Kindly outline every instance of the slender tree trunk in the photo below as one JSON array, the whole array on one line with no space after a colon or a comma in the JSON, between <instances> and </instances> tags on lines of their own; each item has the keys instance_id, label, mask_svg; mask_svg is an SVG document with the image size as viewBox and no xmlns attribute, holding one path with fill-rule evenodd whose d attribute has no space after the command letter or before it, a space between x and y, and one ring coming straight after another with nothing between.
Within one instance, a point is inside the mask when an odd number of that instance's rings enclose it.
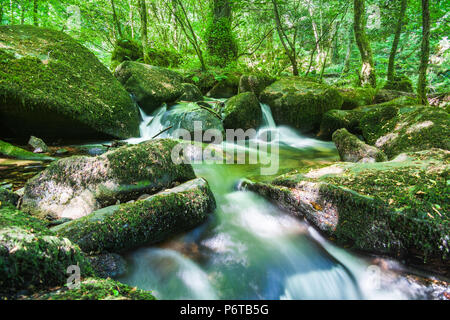
<instances>
[{"instance_id":1,"label":"slender tree trunk","mask_svg":"<svg viewBox=\"0 0 450 320\"><path fill-rule=\"evenodd\" d=\"M348 35L348 39L346 56L344 61L344 65L343 72L344 74L348 73L350 69L350 65L351 57L353 46L354 36L353 23L351 23L349 24Z\"/></svg>"},{"instance_id":2,"label":"slender tree trunk","mask_svg":"<svg viewBox=\"0 0 450 320\"><path fill-rule=\"evenodd\" d=\"M14 23L14 17L13 4L13 0L10 0L10 25L13 25Z\"/></svg>"},{"instance_id":3,"label":"slender tree trunk","mask_svg":"<svg viewBox=\"0 0 450 320\"><path fill-rule=\"evenodd\" d=\"M369 85L376 88L376 78L374 65L371 47L365 31L366 26L365 7L365 0L354 0L354 29L356 42L358 46L360 52L362 63L360 74L360 82L362 86Z\"/></svg>"},{"instance_id":4,"label":"slender tree trunk","mask_svg":"<svg viewBox=\"0 0 450 320\"><path fill-rule=\"evenodd\" d=\"M428 105L427 94L427 71L429 59L430 43L430 19L429 4L429 0L422 0L422 33L421 56L421 60L419 70L418 86L417 91L419 103L426 105Z\"/></svg>"},{"instance_id":5,"label":"slender tree trunk","mask_svg":"<svg viewBox=\"0 0 450 320\"><path fill-rule=\"evenodd\" d=\"M295 46L289 42L289 40L284 31L282 27L280 17L279 15L278 4L276 0L272 0L277 31L281 42L285 50L285 52L289 59L290 59L293 70L293 74L294 76L298 76L298 69L295 48Z\"/></svg>"},{"instance_id":6,"label":"slender tree trunk","mask_svg":"<svg viewBox=\"0 0 450 320\"><path fill-rule=\"evenodd\" d=\"M38 26L39 25L38 20L38 0L33 0L33 24L34 26Z\"/></svg>"},{"instance_id":7,"label":"slender tree trunk","mask_svg":"<svg viewBox=\"0 0 450 320\"><path fill-rule=\"evenodd\" d=\"M20 5L21 13L21 17L20 24L23 25L24 25L25 21L25 6L23 3Z\"/></svg>"},{"instance_id":8,"label":"slender tree trunk","mask_svg":"<svg viewBox=\"0 0 450 320\"><path fill-rule=\"evenodd\" d=\"M114 0L110 0L111 5L113 14L113 20L120 39L124 38L123 37L121 27L117 14L115 5Z\"/></svg>"},{"instance_id":9,"label":"slender tree trunk","mask_svg":"<svg viewBox=\"0 0 450 320\"><path fill-rule=\"evenodd\" d=\"M3 16L3 3L0 3L0 25L2 24Z\"/></svg>"},{"instance_id":10,"label":"slender tree trunk","mask_svg":"<svg viewBox=\"0 0 450 320\"><path fill-rule=\"evenodd\" d=\"M395 59L401 34L401 32L404 22L407 5L407 0L401 0L401 5L398 18L398 22L396 28L393 42L390 54L389 59L387 74L387 78L388 82L390 82L394 80Z\"/></svg>"},{"instance_id":11,"label":"slender tree trunk","mask_svg":"<svg viewBox=\"0 0 450 320\"><path fill-rule=\"evenodd\" d=\"M135 35L134 24L134 9L132 4L132 0L128 0L129 8L129 16L130 22L131 36L133 40Z\"/></svg>"},{"instance_id":12,"label":"slender tree trunk","mask_svg":"<svg viewBox=\"0 0 450 320\"><path fill-rule=\"evenodd\" d=\"M147 9L145 0L139 0L139 7L141 22L141 33L142 43L143 47L144 61L147 59L148 51L148 45L147 16Z\"/></svg>"}]
</instances>

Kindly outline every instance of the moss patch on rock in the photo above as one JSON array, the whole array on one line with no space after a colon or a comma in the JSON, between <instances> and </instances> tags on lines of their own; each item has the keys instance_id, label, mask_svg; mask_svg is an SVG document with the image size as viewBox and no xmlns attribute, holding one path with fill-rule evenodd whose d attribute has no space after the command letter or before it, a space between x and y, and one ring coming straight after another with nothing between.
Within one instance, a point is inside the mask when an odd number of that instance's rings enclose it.
<instances>
[{"instance_id":1,"label":"moss patch on rock","mask_svg":"<svg viewBox=\"0 0 450 320\"><path fill-rule=\"evenodd\" d=\"M279 125L290 125L304 132L310 132L319 129L323 114L332 109L341 109L343 98L335 88L297 77L284 77L266 88L260 95L260 102L268 104L271 108L275 122Z\"/></svg>"},{"instance_id":2,"label":"moss patch on rock","mask_svg":"<svg viewBox=\"0 0 450 320\"><path fill-rule=\"evenodd\" d=\"M344 88L339 90L339 92L343 98L343 102L342 107L343 110L351 110L361 106L369 105L373 104L373 101L376 93L376 89L372 88Z\"/></svg>"},{"instance_id":3,"label":"moss patch on rock","mask_svg":"<svg viewBox=\"0 0 450 320\"><path fill-rule=\"evenodd\" d=\"M363 115L360 122L360 126L364 137L368 143L377 147L384 151L390 160L400 153L424 150L432 148L450 149L450 141L448 138L450 135L450 115L446 112L438 108L418 106L388 106L384 107L374 107Z\"/></svg>"},{"instance_id":4,"label":"moss patch on rock","mask_svg":"<svg viewBox=\"0 0 450 320\"><path fill-rule=\"evenodd\" d=\"M129 95L101 62L89 51L69 36L61 32L32 26L0 26L0 134L7 130L17 136L29 137L32 133L43 138L50 137L110 137L127 138L139 135L140 115Z\"/></svg>"},{"instance_id":5,"label":"moss patch on rock","mask_svg":"<svg viewBox=\"0 0 450 320\"><path fill-rule=\"evenodd\" d=\"M82 276L87 276L92 275L92 270L88 262L78 247L72 244L69 240L58 238L54 236L38 234L18 227L8 227L0 230L0 296L7 296L13 294L19 290L27 290L32 292L41 289L64 284L67 279L67 268L71 265L79 265Z\"/></svg>"},{"instance_id":6,"label":"moss patch on rock","mask_svg":"<svg viewBox=\"0 0 450 320\"><path fill-rule=\"evenodd\" d=\"M72 289L62 288L49 292L31 297L31 298L41 300L156 300L156 298L152 295L150 291L146 291L120 283L111 279L87 278L80 283L80 287Z\"/></svg>"},{"instance_id":7,"label":"moss patch on rock","mask_svg":"<svg viewBox=\"0 0 450 320\"><path fill-rule=\"evenodd\" d=\"M153 244L167 239L177 233L192 228L205 221L207 217L215 208L215 201L207 182L202 179L196 179L174 188L135 202L105 208L79 219L52 228L59 236L67 237L80 246L85 252L100 253L105 251L116 252L132 249L145 244Z\"/></svg>"},{"instance_id":8,"label":"moss patch on rock","mask_svg":"<svg viewBox=\"0 0 450 320\"><path fill-rule=\"evenodd\" d=\"M240 76L239 87L239 93L249 92L253 92L257 96L268 86L277 80L265 74L261 73L262 74L248 74Z\"/></svg>"},{"instance_id":9,"label":"moss patch on rock","mask_svg":"<svg viewBox=\"0 0 450 320\"><path fill-rule=\"evenodd\" d=\"M319 138L327 140L331 140L333 133L337 130L343 128L354 134L362 134L359 125L360 119L362 115L362 111L352 110L330 110L323 115L320 128L318 135Z\"/></svg>"}]
</instances>

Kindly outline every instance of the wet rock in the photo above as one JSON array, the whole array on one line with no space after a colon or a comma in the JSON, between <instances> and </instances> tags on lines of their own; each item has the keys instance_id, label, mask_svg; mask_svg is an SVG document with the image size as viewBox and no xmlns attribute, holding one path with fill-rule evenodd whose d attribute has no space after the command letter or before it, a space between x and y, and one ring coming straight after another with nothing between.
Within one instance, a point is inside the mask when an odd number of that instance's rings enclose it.
<instances>
[{"instance_id":1,"label":"wet rock","mask_svg":"<svg viewBox=\"0 0 450 320\"><path fill-rule=\"evenodd\" d=\"M221 98L230 98L238 94L239 80L238 76L233 75L229 75L225 78L227 79L222 79L217 83L214 86L206 95L208 97L220 99Z\"/></svg>"},{"instance_id":2,"label":"wet rock","mask_svg":"<svg viewBox=\"0 0 450 320\"><path fill-rule=\"evenodd\" d=\"M225 106L222 113L223 115L223 125L225 129L243 129L244 131L248 129L256 129L260 126L262 118L262 114L260 105L258 100L256 96L253 92L246 92L235 96L226 101Z\"/></svg>"},{"instance_id":3,"label":"wet rock","mask_svg":"<svg viewBox=\"0 0 450 320\"><path fill-rule=\"evenodd\" d=\"M18 227L8 227L0 230L0 296L7 296L19 290L26 289L33 291L43 288L65 284L68 278L66 271L68 266L76 265L80 266L81 276L92 275L92 270L88 262L78 247L66 239L58 238L54 236L36 234Z\"/></svg>"},{"instance_id":4,"label":"wet rock","mask_svg":"<svg viewBox=\"0 0 450 320\"><path fill-rule=\"evenodd\" d=\"M48 161L52 161L56 159L45 155L37 154L25 150L8 143L0 140L0 155L22 160L29 160Z\"/></svg>"},{"instance_id":5,"label":"wet rock","mask_svg":"<svg viewBox=\"0 0 450 320\"><path fill-rule=\"evenodd\" d=\"M132 94L140 107L148 114L150 114L164 103L171 103L176 101L184 92L182 84L183 80L182 76L176 72L160 67L153 66L131 61L125 61L117 67L114 74L127 91Z\"/></svg>"},{"instance_id":6,"label":"wet rock","mask_svg":"<svg viewBox=\"0 0 450 320\"><path fill-rule=\"evenodd\" d=\"M88 50L68 35L62 32L28 25L0 26L0 101L0 136L11 134L16 137L27 137L34 135L44 138L94 138L115 137L123 139L138 136L140 119L138 110L128 94L105 66Z\"/></svg>"},{"instance_id":7,"label":"wet rock","mask_svg":"<svg viewBox=\"0 0 450 320\"><path fill-rule=\"evenodd\" d=\"M341 163L311 171L306 174L291 173L278 177L270 183L254 183L246 181L242 183L242 187L256 192L296 215L304 217L317 228L340 243L364 251L388 255L423 264L434 271L437 266L445 266L449 261L449 241L450 227L448 214L449 210L448 196L446 191L448 178L450 151L433 149L414 153L402 154L392 161L379 163Z\"/></svg>"},{"instance_id":8,"label":"wet rock","mask_svg":"<svg viewBox=\"0 0 450 320\"><path fill-rule=\"evenodd\" d=\"M28 142L28 145L33 149L33 153L45 153L49 152L49 149L43 140L39 138L32 136L31 136Z\"/></svg>"},{"instance_id":9,"label":"wet rock","mask_svg":"<svg viewBox=\"0 0 450 320\"><path fill-rule=\"evenodd\" d=\"M215 208L215 200L206 181L201 178L190 181L171 189L166 190L142 200L129 204L123 204L104 208L84 217L56 227L51 229L60 236L67 237L80 246L84 252L100 253L105 252L119 252L135 248L144 244L154 244L168 239L179 232L186 231L202 223Z\"/></svg>"},{"instance_id":10,"label":"wet rock","mask_svg":"<svg viewBox=\"0 0 450 320\"><path fill-rule=\"evenodd\" d=\"M203 95L197 86L193 84L189 83L182 83L183 90L184 92L178 100L192 102L202 101L203 99Z\"/></svg>"},{"instance_id":11,"label":"wet rock","mask_svg":"<svg viewBox=\"0 0 450 320\"><path fill-rule=\"evenodd\" d=\"M275 122L279 125L289 125L294 127L303 132L310 132L319 129L323 114L332 109L341 109L343 99L337 90L328 86L297 77L285 77L269 86L260 94L260 101L270 106Z\"/></svg>"},{"instance_id":12,"label":"wet rock","mask_svg":"<svg viewBox=\"0 0 450 320\"><path fill-rule=\"evenodd\" d=\"M114 204L118 201L124 202L135 199L141 194L146 193L151 194L172 186L175 182L183 182L195 177L192 167L187 164L174 164L171 158L171 151L179 142L167 139L159 139L146 142L138 145L121 147L96 157L78 156L62 159L53 163L45 170L27 182L21 209L31 214L52 219L68 218L76 219L86 215L98 209Z\"/></svg>"},{"instance_id":13,"label":"wet rock","mask_svg":"<svg viewBox=\"0 0 450 320\"><path fill-rule=\"evenodd\" d=\"M262 74L251 74L249 75L243 75L240 77L239 86L239 93L250 92L252 92L257 96L268 86L275 82L275 79L266 75Z\"/></svg>"},{"instance_id":14,"label":"wet rock","mask_svg":"<svg viewBox=\"0 0 450 320\"><path fill-rule=\"evenodd\" d=\"M15 193L11 191L4 188L0 187L0 207L3 205L10 204L14 206L16 206L18 202L20 197Z\"/></svg>"},{"instance_id":15,"label":"wet rock","mask_svg":"<svg viewBox=\"0 0 450 320\"><path fill-rule=\"evenodd\" d=\"M124 258L118 254L112 253L106 253L95 256L89 258L91 265L95 271L96 275L102 278L113 278L123 276L127 271L127 264Z\"/></svg>"},{"instance_id":16,"label":"wet rock","mask_svg":"<svg viewBox=\"0 0 450 320\"><path fill-rule=\"evenodd\" d=\"M70 152L66 149L63 148L61 149L56 150L55 154L58 155L62 155L67 154Z\"/></svg>"},{"instance_id":17,"label":"wet rock","mask_svg":"<svg viewBox=\"0 0 450 320\"><path fill-rule=\"evenodd\" d=\"M224 130L220 116L213 110L209 106L205 106L205 104L195 103L180 103L168 111L162 116L161 121L164 128L171 128L166 132L170 135L174 134L177 129L182 129L187 130L192 140L194 139L196 131L198 130L202 137L205 132L211 129L216 130L219 134L224 135ZM194 122L202 126L197 129Z\"/></svg>"},{"instance_id":18,"label":"wet rock","mask_svg":"<svg viewBox=\"0 0 450 320\"><path fill-rule=\"evenodd\" d=\"M333 133L337 130L343 128L354 134L360 134L362 133L359 127L359 123L362 115L362 111L352 110L351 111L345 110L330 110L323 115L320 128L318 135L319 138L327 140L331 140Z\"/></svg>"},{"instance_id":19,"label":"wet rock","mask_svg":"<svg viewBox=\"0 0 450 320\"><path fill-rule=\"evenodd\" d=\"M344 128L338 130L334 132L332 138L335 143L339 153L341 160L347 162L358 162L365 163L380 162L387 161L386 155L381 151L375 147L368 145L359 139L354 135L350 133Z\"/></svg>"}]
</instances>

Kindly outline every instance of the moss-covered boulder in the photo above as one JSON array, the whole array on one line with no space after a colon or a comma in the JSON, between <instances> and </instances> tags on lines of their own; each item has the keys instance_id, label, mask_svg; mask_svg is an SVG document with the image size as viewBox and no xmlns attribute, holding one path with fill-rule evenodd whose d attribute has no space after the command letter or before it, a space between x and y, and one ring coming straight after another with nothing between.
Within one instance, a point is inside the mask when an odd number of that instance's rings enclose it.
<instances>
[{"instance_id":1,"label":"moss-covered boulder","mask_svg":"<svg viewBox=\"0 0 450 320\"><path fill-rule=\"evenodd\" d=\"M370 88L343 88L338 90L343 98L342 110L351 110L361 106L369 105L373 104L373 101L376 93L376 89Z\"/></svg>"},{"instance_id":2,"label":"moss-covered boulder","mask_svg":"<svg viewBox=\"0 0 450 320\"><path fill-rule=\"evenodd\" d=\"M150 65L164 67L178 67L182 61L182 56L179 52L172 48L166 47L161 47L157 48L147 48L147 54L144 58L144 62Z\"/></svg>"},{"instance_id":3,"label":"moss-covered boulder","mask_svg":"<svg viewBox=\"0 0 450 320\"><path fill-rule=\"evenodd\" d=\"M450 149L450 141L448 138L450 135L450 115L446 112L438 108L419 106L388 106L378 107L376 106L367 110L360 119L360 128L367 143L375 146L385 152L390 160L397 155L404 152L418 151L433 148Z\"/></svg>"},{"instance_id":4,"label":"moss-covered boulder","mask_svg":"<svg viewBox=\"0 0 450 320\"><path fill-rule=\"evenodd\" d=\"M15 206L16 206L18 201L20 197L15 193L11 191L4 188L0 187L0 209L4 206L8 204Z\"/></svg>"},{"instance_id":5,"label":"moss-covered boulder","mask_svg":"<svg viewBox=\"0 0 450 320\"><path fill-rule=\"evenodd\" d=\"M387 161L386 155L381 151L375 147L368 145L362 141L358 137L348 132L345 128L337 130L333 134L332 139L335 144L340 156L341 160L347 162L360 162L364 163L371 162L378 162Z\"/></svg>"},{"instance_id":6,"label":"moss-covered boulder","mask_svg":"<svg viewBox=\"0 0 450 320\"><path fill-rule=\"evenodd\" d=\"M32 26L0 26L0 136L10 135L28 137L33 134L43 138L67 137L74 138L87 138L110 137L127 138L139 135L140 116L138 110L128 94L105 66L89 51L69 36L61 32Z\"/></svg>"},{"instance_id":7,"label":"moss-covered boulder","mask_svg":"<svg viewBox=\"0 0 450 320\"><path fill-rule=\"evenodd\" d=\"M262 113L260 104L256 96L253 92L246 92L235 96L226 101L222 114L223 118L223 125L225 129L241 129L245 130L252 129L256 129L260 126L262 118Z\"/></svg>"},{"instance_id":8,"label":"moss-covered boulder","mask_svg":"<svg viewBox=\"0 0 450 320\"><path fill-rule=\"evenodd\" d=\"M206 181L201 178L190 181L171 189L135 202L103 208L84 217L52 228L59 236L67 237L80 246L84 252L119 252L135 248L145 244L152 244L163 241L180 232L188 230L201 224L215 208L215 200Z\"/></svg>"},{"instance_id":9,"label":"moss-covered boulder","mask_svg":"<svg viewBox=\"0 0 450 320\"><path fill-rule=\"evenodd\" d=\"M224 130L220 115L212 109L205 103L180 103L166 112L161 118L161 122L164 128L171 128L166 132L170 137L175 133L177 129L185 129L190 135L192 141L197 130L202 136L207 130L216 130L218 134L224 135ZM198 128L195 126L197 121ZM181 137L173 137L177 139Z\"/></svg>"},{"instance_id":10,"label":"moss-covered boulder","mask_svg":"<svg viewBox=\"0 0 450 320\"><path fill-rule=\"evenodd\" d=\"M192 102L202 101L203 99L203 95L200 90L197 86L191 83L182 83L182 87L184 92L178 100Z\"/></svg>"},{"instance_id":11,"label":"moss-covered boulder","mask_svg":"<svg viewBox=\"0 0 450 320\"><path fill-rule=\"evenodd\" d=\"M294 127L303 132L310 132L319 129L323 114L332 109L341 109L343 99L337 90L327 85L321 84L297 77L285 77L269 86L260 94L260 102L270 105L275 122L279 125L289 125Z\"/></svg>"},{"instance_id":12,"label":"moss-covered boulder","mask_svg":"<svg viewBox=\"0 0 450 320\"><path fill-rule=\"evenodd\" d=\"M150 114L164 103L171 103L175 101L184 93L182 84L184 79L179 73L160 67L148 65L132 61L125 61L117 67L114 74L127 91L132 94L139 105L146 113Z\"/></svg>"},{"instance_id":13,"label":"moss-covered boulder","mask_svg":"<svg viewBox=\"0 0 450 320\"><path fill-rule=\"evenodd\" d=\"M88 257L91 265L94 270L95 270L95 274L99 277L104 278L115 278L123 276L127 273L127 263L125 259L120 255L116 253L103 253L95 256Z\"/></svg>"},{"instance_id":14,"label":"moss-covered boulder","mask_svg":"<svg viewBox=\"0 0 450 320\"><path fill-rule=\"evenodd\" d=\"M50 150L43 140L37 137L33 136L32 135L28 141L28 145L33 151L33 153L46 153L50 151Z\"/></svg>"},{"instance_id":15,"label":"moss-covered boulder","mask_svg":"<svg viewBox=\"0 0 450 320\"><path fill-rule=\"evenodd\" d=\"M383 89L379 89L381 90L378 90L374 98L374 104L378 104L394 100L395 99L406 96L412 98L416 98L416 95L413 93L394 90Z\"/></svg>"},{"instance_id":16,"label":"moss-covered boulder","mask_svg":"<svg viewBox=\"0 0 450 320\"><path fill-rule=\"evenodd\" d=\"M393 80L392 81L388 81L383 88L388 90L392 90L405 92L412 93L414 92L412 81L407 77L403 75L404 76L395 76Z\"/></svg>"},{"instance_id":17,"label":"moss-covered boulder","mask_svg":"<svg viewBox=\"0 0 450 320\"><path fill-rule=\"evenodd\" d=\"M72 265L79 265L82 277L92 275L92 270L89 263L80 250L76 245L72 244L69 240L49 235L44 235L32 232L19 227L9 227L0 229L0 296L7 296L24 289L31 291L58 285L64 285L68 277L67 268Z\"/></svg>"},{"instance_id":18,"label":"moss-covered boulder","mask_svg":"<svg viewBox=\"0 0 450 320\"><path fill-rule=\"evenodd\" d=\"M90 277L83 280L80 284L79 288L69 289L66 287L56 289L48 292L29 297L32 299L43 300L155 300L155 298L150 291L146 291L133 287L127 285L111 279L104 279L94 278Z\"/></svg>"},{"instance_id":19,"label":"moss-covered boulder","mask_svg":"<svg viewBox=\"0 0 450 320\"><path fill-rule=\"evenodd\" d=\"M257 96L268 86L277 80L273 78L264 74L247 74L240 77L239 86L239 93L249 92L253 92Z\"/></svg>"},{"instance_id":20,"label":"moss-covered boulder","mask_svg":"<svg viewBox=\"0 0 450 320\"><path fill-rule=\"evenodd\" d=\"M271 200L296 215L304 217L320 230L341 244L350 245L357 249L406 259L412 262L423 262L434 267L439 266L445 268L449 262L449 240L450 230L448 188L450 152L438 149L414 153L402 154L393 161L377 163L341 163L302 174L294 172L277 178L269 184L244 182L242 187L254 191Z\"/></svg>"},{"instance_id":21,"label":"moss-covered boulder","mask_svg":"<svg viewBox=\"0 0 450 320\"><path fill-rule=\"evenodd\" d=\"M332 136L335 131L342 128L346 128L350 132L354 134L360 134L359 124L362 113L361 111L353 110L330 110L323 115L318 136L320 138L326 140L331 140Z\"/></svg>"},{"instance_id":22,"label":"moss-covered boulder","mask_svg":"<svg viewBox=\"0 0 450 320\"><path fill-rule=\"evenodd\" d=\"M23 149L6 142L0 140L0 155L3 156L14 158L22 160L30 160L47 161L51 161L56 160L55 158L42 154L37 154Z\"/></svg>"},{"instance_id":23,"label":"moss-covered boulder","mask_svg":"<svg viewBox=\"0 0 450 320\"><path fill-rule=\"evenodd\" d=\"M26 212L51 219L68 218L73 219L82 217L98 209L114 204L118 201L124 202L136 199L143 194L151 194L172 186L176 183L189 180L196 177L190 164L174 164L171 158L172 149L179 143L168 139L159 139L146 142L138 145L121 147L96 157L79 156L62 159L53 163L45 170L27 182L21 208Z\"/></svg>"},{"instance_id":24,"label":"moss-covered boulder","mask_svg":"<svg viewBox=\"0 0 450 320\"><path fill-rule=\"evenodd\" d=\"M211 88L206 95L208 97L220 99L221 98L230 98L238 94L239 82L239 77L233 74L229 74L221 78L220 78L216 84Z\"/></svg>"},{"instance_id":25,"label":"moss-covered boulder","mask_svg":"<svg viewBox=\"0 0 450 320\"><path fill-rule=\"evenodd\" d=\"M114 46L111 56L111 66L112 70L113 70L124 61L134 61L143 60L143 52L142 43L133 39L119 39Z\"/></svg>"},{"instance_id":26,"label":"moss-covered boulder","mask_svg":"<svg viewBox=\"0 0 450 320\"><path fill-rule=\"evenodd\" d=\"M196 85L201 91L203 95L206 95L217 83L218 82L215 75L212 71L190 70L188 71L183 72L184 82L188 83L192 83Z\"/></svg>"}]
</instances>

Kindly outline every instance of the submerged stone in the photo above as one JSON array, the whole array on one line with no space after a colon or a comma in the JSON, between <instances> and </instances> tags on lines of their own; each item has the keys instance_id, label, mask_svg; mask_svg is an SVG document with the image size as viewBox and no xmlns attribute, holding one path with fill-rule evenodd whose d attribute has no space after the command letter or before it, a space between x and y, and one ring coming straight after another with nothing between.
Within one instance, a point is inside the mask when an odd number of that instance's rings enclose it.
<instances>
[{"instance_id":1,"label":"submerged stone","mask_svg":"<svg viewBox=\"0 0 450 320\"><path fill-rule=\"evenodd\" d=\"M92 138L107 137L128 138L139 135L139 112L129 95L101 62L88 50L63 32L27 25L19 26L0 26L0 136L12 135L16 137L28 137L32 134L44 138Z\"/></svg>"},{"instance_id":2,"label":"submerged stone","mask_svg":"<svg viewBox=\"0 0 450 320\"><path fill-rule=\"evenodd\" d=\"M135 199L144 193L154 193L178 183L193 179L195 175L190 164L174 164L171 158L171 151L179 143L169 139L152 140L138 145L121 147L96 157L78 156L62 159L53 163L45 170L26 183L22 206L22 210L31 214L52 219L68 218L75 219L86 215L98 209L115 204L118 200L124 202Z\"/></svg>"},{"instance_id":3,"label":"submerged stone","mask_svg":"<svg viewBox=\"0 0 450 320\"><path fill-rule=\"evenodd\" d=\"M42 139L32 136L31 136L28 142L28 144L32 149L33 147L33 153L45 153L49 152L49 148L48 147Z\"/></svg>"},{"instance_id":4,"label":"submerged stone","mask_svg":"<svg viewBox=\"0 0 450 320\"><path fill-rule=\"evenodd\" d=\"M166 190L142 200L104 208L79 219L52 228L59 236L67 237L80 246L84 252L92 252L96 253L107 252L120 252L138 247L145 244L154 244L168 239L179 232L186 231L201 224L215 208L215 200L207 182L201 178L190 181L171 189Z\"/></svg>"},{"instance_id":5,"label":"submerged stone","mask_svg":"<svg viewBox=\"0 0 450 320\"><path fill-rule=\"evenodd\" d=\"M343 98L335 88L297 77L286 77L275 82L266 88L260 95L260 101L270 106L274 120L279 125L289 125L303 132L310 132L319 129L323 114L332 109L341 109Z\"/></svg>"}]
</instances>

